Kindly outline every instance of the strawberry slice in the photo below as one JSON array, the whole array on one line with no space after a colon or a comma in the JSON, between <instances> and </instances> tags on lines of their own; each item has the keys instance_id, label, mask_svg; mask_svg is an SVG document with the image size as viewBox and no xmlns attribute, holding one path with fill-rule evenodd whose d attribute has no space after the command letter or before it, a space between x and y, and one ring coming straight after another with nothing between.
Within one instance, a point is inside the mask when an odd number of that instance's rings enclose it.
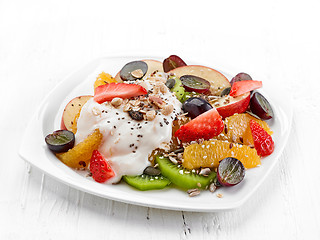
<instances>
[{"instance_id":1,"label":"strawberry slice","mask_svg":"<svg viewBox=\"0 0 320 240\"><path fill-rule=\"evenodd\" d=\"M221 117L215 108L213 108L201 114L186 124L180 127L175 133L175 137L179 138L182 142L189 142L194 140L203 139L207 140L211 138L220 134L224 128L224 124Z\"/></svg>"},{"instance_id":2,"label":"strawberry slice","mask_svg":"<svg viewBox=\"0 0 320 240\"><path fill-rule=\"evenodd\" d=\"M274 143L272 138L256 121L252 120L250 120L250 127L254 143L254 146L257 151L258 155L262 156L261 157L270 155L274 150Z\"/></svg>"},{"instance_id":3,"label":"strawberry slice","mask_svg":"<svg viewBox=\"0 0 320 240\"><path fill-rule=\"evenodd\" d=\"M147 90L141 86L136 84L118 83L111 83L99 86L95 89L94 100L98 103L102 103L106 101L110 101L114 98L117 97L125 99L126 98L134 97L147 94Z\"/></svg>"},{"instance_id":4,"label":"strawberry slice","mask_svg":"<svg viewBox=\"0 0 320 240\"><path fill-rule=\"evenodd\" d=\"M92 174L93 179L97 182L102 183L115 176L115 174L108 162L105 159L98 150L94 150L90 161L90 170Z\"/></svg>"},{"instance_id":5,"label":"strawberry slice","mask_svg":"<svg viewBox=\"0 0 320 240\"><path fill-rule=\"evenodd\" d=\"M236 97L241 95L245 93L262 87L262 81L248 80L244 80L242 81L234 82L231 88L229 96Z\"/></svg>"}]
</instances>

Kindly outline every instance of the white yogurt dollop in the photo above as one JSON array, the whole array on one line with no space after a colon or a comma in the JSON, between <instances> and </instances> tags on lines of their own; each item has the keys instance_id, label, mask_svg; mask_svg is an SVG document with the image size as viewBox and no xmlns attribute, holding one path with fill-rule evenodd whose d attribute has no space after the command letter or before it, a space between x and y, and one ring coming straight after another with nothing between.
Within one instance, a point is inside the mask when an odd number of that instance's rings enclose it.
<instances>
[{"instance_id":1,"label":"white yogurt dollop","mask_svg":"<svg viewBox=\"0 0 320 240\"><path fill-rule=\"evenodd\" d=\"M99 148L100 152L110 164L116 175L105 183L115 183L119 181L123 175L140 175L146 167L150 165L148 158L154 149L161 148L170 142L172 134L172 123L175 118L181 111L181 104L169 90L167 93L157 93L167 104L172 104L174 108L173 112L168 115L163 115L159 110L154 120L150 121L143 120L139 121L133 120L128 113L123 111L124 105L122 105L118 108L115 108L108 102L100 104L91 99L83 106L77 123L76 144L82 141L96 129L98 128L103 136L102 142ZM154 81L144 80L147 90L152 90L154 86Z\"/></svg>"}]
</instances>

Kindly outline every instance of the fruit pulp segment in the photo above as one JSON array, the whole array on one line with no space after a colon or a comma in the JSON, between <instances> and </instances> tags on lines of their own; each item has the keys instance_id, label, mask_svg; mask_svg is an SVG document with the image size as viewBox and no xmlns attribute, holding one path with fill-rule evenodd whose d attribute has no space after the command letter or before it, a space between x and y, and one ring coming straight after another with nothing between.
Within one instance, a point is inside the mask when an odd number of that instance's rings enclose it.
<instances>
[{"instance_id":1,"label":"fruit pulp segment","mask_svg":"<svg viewBox=\"0 0 320 240\"><path fill-rule=\"evenodd\" d=\"M224 121L225 126L223 132L219 135L215 137L215 139L222 140L226 140L230 142L241 143L246 144L244 145L254 146L252 135L249 124L250 120L254 120L266 131L271 135L273 134L272 130L270 128L267 123L254 117L247 113L242 113L244 114L236 114L232 116L226 118Z\"/></svg>"},{"instance_id":2,"label":"fruit pulp segment","mask_svg":"<svg viewBox=\"0 0 320 240\"><path fill-rule=\"evenodd\" d=\"M57 158L58 158L64 163L68 166L72 168L82 168L88 166L89 163L92 155L93 150L98 149L98 148L102 140L102 135L99 130L100 129L97 129L83 141L78 144L68 151L68 152L56 154Z\"/></svg>"},{"instance_id":3,"label":"fruit pulp segment","mask_svg":"<svg viewBox=\"0 0 320 240\"><path fill-rule=\"evenodd\" d=\"M101 85L103 85L107 83L117 82L110 74L103 72L101 72L96 79L96 81L94 83L94 89Z\"/></svg>"},{"instance_id":4,"label":"fruit pulp segment","mask_svg":"<svg viewBox=\"0 0 320 240\"><path fill-rule=\"evenodd\" d=\"M183 166L188 169L197 169L201 167L218 167L219 161L223 159L228 157L232 157L236 158L241 161L245 168L252 168L260 165L261 163L260 158L257 153L255 149L245 145L233 143L227 141L219 140L212 140L206 141L200 144L192 144L186 147L183 156L184 160L183 162Z\"/></svg>"}]
</instances>

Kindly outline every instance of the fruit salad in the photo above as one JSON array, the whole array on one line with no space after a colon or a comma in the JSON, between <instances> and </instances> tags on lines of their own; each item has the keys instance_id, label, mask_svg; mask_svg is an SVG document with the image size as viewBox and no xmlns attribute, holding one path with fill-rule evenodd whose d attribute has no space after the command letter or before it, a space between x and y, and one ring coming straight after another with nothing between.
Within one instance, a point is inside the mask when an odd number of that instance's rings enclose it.
<instances>
[{"instance_id":1,"label":"fruit salad","mask_svg":"<svg viewBox=\"0 0 320 240\"><path fill-rule=\"evenodd\" d=\"M213 192L217 187L229 187L239 184L244 179L246 170L261 165L261 159L271 154L274 150L273 133L266 121L275 116L267 99L256 90L262 87L262 81L254 80L247 73L239 73L229 81L223 74L213 68L197 65L187 65L179 56L171 55L162 62L154 60L139 60L126 63L114 77L102 71L92 84L92 95L75 96L65 107L62 116L60 129L46 136L45 140L49 148L59 160L71 168L88 172L88 177L101 184L115 184L123 182L139 190L153 190L173 186L186 190L190 196L195 196L207 189Z\"/></svg>"}]
</instances>

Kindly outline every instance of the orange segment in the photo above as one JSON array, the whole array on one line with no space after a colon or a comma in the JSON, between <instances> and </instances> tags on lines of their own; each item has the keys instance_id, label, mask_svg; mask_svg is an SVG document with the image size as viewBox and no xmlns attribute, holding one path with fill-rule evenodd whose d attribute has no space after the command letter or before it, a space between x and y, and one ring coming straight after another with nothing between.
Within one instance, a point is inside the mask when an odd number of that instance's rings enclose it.
<instances>
[{"instance_id":1,"label":"orange segment","mask_svg":"<svg viewBox=\"0 0 320 240\"><path fill-rule=\"evenodd\" d=\"M245 168L252 168L260 165L261 163L260 158L257 153L255 149L245 145L235 143L231 143L226 141L220 140L211 140L209 141L205 141L200 144L192 144L186 147L184 151L183 158L183 166L188 169L196 169L202 167L218 167L219 161L227 157L232 157L236 158L242 162Z\"/></svg>"},{"instance_id":2,"label":"orange segment","mask_svg":"<svg viewBox=\"0 0 320 240\"><path fill-rule=\"evenodd\" d=\"M101 73L100 73L96 79L96 81L94 83L94 89L101 85L103 85L107 83L117 82L110 74L103 72Z\"/></svg>"},{"instance_id":3,"label":"orange segment","mask_svg":"<svg viewBox=\"0 0 320 240\"><path fill-rule=\"evenodd\" d=\"M77 114L76 114L74 118L73 123L71 126L71 130L75 135L77 131L77 122L80 115L81 109L80 110Z\"/></svg>"},{"instance_id":4,"label":"orange segment","mask_svg":"<svg viewBox=\"0 0 320 240\"><path fill-rule=\"evenodd\" d=\"M232 116L228 117L224 120L225 126L225 127L222 133L216 137L214 138L217 139L222 140L226 140L230 142L241 143L246 144L244 145L254 146L253 140L251 132L249 123L252 119L256 121L263 129L267 131L269 135L273 134L272 130L269 127L267 123L254 117L247 113L242 113L244 114L236 114Z\"/></svg>"},{"instance_id":5,"label":"orange segment","mask_svg":"<svg viewBox=\"0 0 320 240\"><path fill-rule=\"evenodd\" d=\"M68 151L63 153L59 153L55 155L59 158L63 163L72 168L80 168L87 167L90 161L91 156L93 151L97 149L98 149L99 146L102 140L103 135L100 133L99 129L97 129L83 141L78 144Z\"/></svg>"}]
</instances>

